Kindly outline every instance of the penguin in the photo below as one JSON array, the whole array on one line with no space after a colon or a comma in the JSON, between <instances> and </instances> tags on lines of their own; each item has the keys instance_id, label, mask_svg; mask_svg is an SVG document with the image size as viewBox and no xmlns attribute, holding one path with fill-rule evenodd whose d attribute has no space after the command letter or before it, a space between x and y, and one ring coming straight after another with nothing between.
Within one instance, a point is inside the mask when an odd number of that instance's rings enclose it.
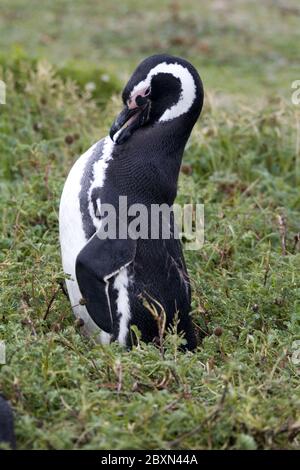
<instances>
[{"instance_id":1,"label":"penguin","mask_svg":"<svg viewBox=\"0 0 300 470\"><path fill-rule=\"evenodd\" d=\"M103 236L104 208L108 204L120 210L120 197L126 197L128 208L138 204L150 210L153 205L172 207L177 193L177 185L184 148L202 109L204 93L201 79L196 69L185 59L164 54L150 56L140 63L129 80L122 93L123 109L112 125L108 136L97 142L75 162L66 180L61 197L59 216L60 242L63 268L68 277L66 284L69 298L75 316L80 319L83 332L105 345L115 341L130 349L134 340L131 326L136 325L144 342L156 341L160 333L158 318L164 314L166 330L177 319L177 329L184 336L185 349L192 350L198 345L191 318L191 289L180 240L175 235L174 216L169 219L170 238L161 237L161 231L157 237L122 236ZM128 223L121 214L117 216L117 228L128 228Z\"/></svg>"},{"instance_id":2,"label":"penguin","mask_svg":"<svg viewBox=\"0 0 300 470\"><path fill-rule=\"evenodd\" d=\"M15 438L14 431L13 414L10 406L8 402L0 395L0 445L5 444L10 445L11 449L15 449Z\"/></svg>"}]
</instances>

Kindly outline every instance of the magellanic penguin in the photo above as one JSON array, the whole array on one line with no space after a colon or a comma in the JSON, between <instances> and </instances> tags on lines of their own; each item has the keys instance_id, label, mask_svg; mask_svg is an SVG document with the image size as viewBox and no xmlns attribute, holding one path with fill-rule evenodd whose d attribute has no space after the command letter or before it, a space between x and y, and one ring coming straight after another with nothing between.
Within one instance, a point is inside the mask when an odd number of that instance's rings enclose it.
<instances>
[{"instance_id":1,"label":"magellanic penguin","mask_svg":"<svg viewBox=\"0 0 300 470\"><path fill-rule=\"evenodd\" d=\"M196 69L186 60L168 55L155 55L146 59L138 66L123 91L122 97L124 108L111 127L110 135L96 143L76 161L67 178L60 203L60 238L63 268L70 277L66 282L70 300L75 316L81 318L84 330L106 344L114 340L127 347L132 345L132 325L136 325L141 332L142 340L148 342L157 338L159 332L157 319L151 309L155 308L158 315L163 309L167 328L177 316L179 331L185 336L186 348L193 350L196 346L196 338L190 317L191 291L180 242L176 236L165 239L160 236L155 239L130 237L99 237L103 219L101 208L105 204L111 204L118 210L121 196L127 196L127 205L141 204L149 209L153 204L173 206L177 191L177 183L184 149L193 127L199 116L203 105L203 86ZM118 226L126 224L121 215L117 221Z\"/></svg>"}]
</instances>

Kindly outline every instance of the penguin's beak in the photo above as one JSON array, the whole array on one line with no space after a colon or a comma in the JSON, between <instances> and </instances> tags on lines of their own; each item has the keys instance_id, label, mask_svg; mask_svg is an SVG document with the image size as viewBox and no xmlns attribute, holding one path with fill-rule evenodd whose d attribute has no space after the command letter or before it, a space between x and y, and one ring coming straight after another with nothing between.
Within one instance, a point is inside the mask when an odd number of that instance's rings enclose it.
<instances>
[{"instance_id":1,"label":"penguin's beak","mask_svg":"<svg viewBox=\"0 0 300 470\"><path fill-rule=\"evenodd\" d=\"M110 130L110 136L113 141L117 144L121 144L125 142L133 133L135 131L146 123L149 117L150 105L150 100L145 97L140 96L136 100L137 105L133 107L129 105L126 105L114 122Z\"/></svg>"}]
</instances>

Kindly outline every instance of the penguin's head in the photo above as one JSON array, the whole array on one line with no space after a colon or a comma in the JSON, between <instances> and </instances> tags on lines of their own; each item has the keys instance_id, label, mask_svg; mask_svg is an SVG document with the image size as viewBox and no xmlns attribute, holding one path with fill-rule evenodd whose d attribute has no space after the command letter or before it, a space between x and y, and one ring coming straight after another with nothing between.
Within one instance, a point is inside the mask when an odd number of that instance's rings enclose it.
<instances>
[{"instance_id":1,"label":"penguin's head","mask_svg":"<svg viewBox=\"0 0 300 470\"><path fill-rule=\"evenodd\" d=\"M195 68L186 60L168 55L154 55L142 61L135 71L125 87L122 94L124 108L111 127L110 136L115 143L122 144L136 131L143 126L163 125L167 122L181 120L180 125L186 126L189 133L200 114L203 103L203 88L201 80Z\"/></svg>"}]
</instances>

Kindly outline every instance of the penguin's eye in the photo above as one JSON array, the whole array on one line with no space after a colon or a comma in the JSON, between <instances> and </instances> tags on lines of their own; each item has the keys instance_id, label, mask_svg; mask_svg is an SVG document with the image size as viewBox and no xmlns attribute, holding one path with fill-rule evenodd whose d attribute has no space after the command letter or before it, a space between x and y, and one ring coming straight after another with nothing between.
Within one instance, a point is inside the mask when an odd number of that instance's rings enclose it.
<instances>
[{"instance_id":1,"label":"penguin's eye","mask_svg":"<svg viewBox=\"0 0 300 470\"><path fill-rule=\"evenodd\" d=\"M144 95L144 96L148 96L150 94L151 88L149 87L145 90Z\"/></svg>"}]
</instances>

